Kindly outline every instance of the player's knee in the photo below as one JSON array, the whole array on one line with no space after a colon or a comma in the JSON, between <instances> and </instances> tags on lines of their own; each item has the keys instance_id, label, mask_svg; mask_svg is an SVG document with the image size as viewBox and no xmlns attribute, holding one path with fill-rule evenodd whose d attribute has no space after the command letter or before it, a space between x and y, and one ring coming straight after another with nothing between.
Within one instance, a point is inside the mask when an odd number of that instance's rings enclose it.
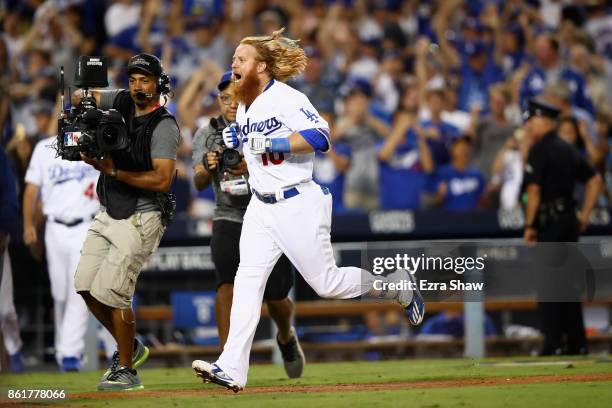
<instances>
[{"instance_id":1,"label":"player's knee","mask_svg":"<svg viewBox=\"0 0 612 408\"><path fill-rule=\"evenodd\" d=\"M342 280L336 279L338 272L337 267L332 267L325 273L319 275L315 278L307 281L309 284L321 298L337 298L342 293L343 289L343 285Z\"/></svg>"},{"instance_id":2,"label":"player's knee","mask_svg":"<svg viewBox=\"0 0 612 408\"><path fill-rule=\"evenodd\" d=\"M328 286L326 281L322 279L317 279L317 280L309 282L310 286L314 289L318 296L322 298L333 298L335 294L335 291L333 287Z\"/></svg>"}]
</instances>

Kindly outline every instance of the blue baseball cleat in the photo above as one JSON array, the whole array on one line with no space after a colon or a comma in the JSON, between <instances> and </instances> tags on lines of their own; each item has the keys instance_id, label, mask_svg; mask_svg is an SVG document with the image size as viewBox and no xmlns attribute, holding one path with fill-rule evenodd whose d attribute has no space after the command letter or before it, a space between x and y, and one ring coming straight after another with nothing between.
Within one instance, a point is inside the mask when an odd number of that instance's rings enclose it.
<instances>
[{"instance_id":1,"label":"blue baseball cleat","mask_svg":"<svg viewBox=\"0 0 612 408\"><path fill-rule=\"evenodd\" d=\"M25 369L22 355L20 351L17 352L9 356L10 364L10 369L11 373L15 374L19 374L24 372Z\"/></svg>"},{"instance_id":2,"label":"blue baseball cleat","mask_svg":"<svg viewBox=\"0 0 612 408\"><path fill-rule=\"evenodd\" d=\"M414 275L408 272L409 279L413 284L414 289L412 291L413 294L411 302L406 305L402 304L403 307L410 323L415 326L419 325L423 320L425 312L425 303L423 298L418 288L418 283Z\"/></svg>"},{"instance_id":3,"label":"blue baseball cleat","mask_svg":"<svg viewBox=\"0 0 612 408\"><path fill-rule=\"evenodd\" d=\"M192 362L192 367L195 371L198 377L202 379L204 383L213 383L224 387L237 393L243 389L243 387L235 381L224 372L215 364L211 364L201 360L196 360Z\"/></svg>"},{"instance_id":4,"label":"blue baseball cleat","mask_svg":"<svg viewBox=\"0 0 612 408\"><path fill-rule=\"evenodd\" d=\"M80 371L81 366L81 362L79 358L75 357L63 357L62 360L60 368L61 373L62 372L76 372Z\"/></svg>"}]
</instances>

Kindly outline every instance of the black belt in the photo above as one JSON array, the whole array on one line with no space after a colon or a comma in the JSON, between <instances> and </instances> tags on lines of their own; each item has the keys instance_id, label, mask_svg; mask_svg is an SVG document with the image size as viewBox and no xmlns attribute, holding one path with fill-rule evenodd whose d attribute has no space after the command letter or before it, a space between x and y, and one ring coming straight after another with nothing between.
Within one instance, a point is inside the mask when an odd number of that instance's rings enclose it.
<instances>
[{"instance_id":1,"label":"black belt","mask_svg":"<svg viewBox=\"0 0 612 408\"><path fill-rule=\"evenodd\" d=\"M54 217L50 217L52 222L54 222L63 225L67 227L73 227L78 225L86 221L86 219L80 218L69 221L65 221L65 220ZM93 219L96 215L92 215L89 219L89 220Z\"/></svg>"}]
</instances>

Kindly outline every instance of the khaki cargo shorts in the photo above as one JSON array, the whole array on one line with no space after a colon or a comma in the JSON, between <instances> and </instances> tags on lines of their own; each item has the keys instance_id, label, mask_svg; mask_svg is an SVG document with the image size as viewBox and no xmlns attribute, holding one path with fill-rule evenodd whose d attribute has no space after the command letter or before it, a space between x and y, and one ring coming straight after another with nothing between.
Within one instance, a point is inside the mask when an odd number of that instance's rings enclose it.
<instances>
[{"instance_id":1,"label":"khaki cargo shorts","mask_svg":"<svg viewBox=\"0 0 612 408\"><path fill-rule=\"evenodd\" d=\"M117 220L109 216L107 212L103 211L98 214L93 221L88 231L81 251L81 255L75 275L75 287L77 292L89 291L92 296L102 303L111 307L125 309L130 308L137 279L145 261L157 248L165 230L161 222L161 215L159 211L141 213L137 212L127 219Z\"/></svg>"}]
</instances>

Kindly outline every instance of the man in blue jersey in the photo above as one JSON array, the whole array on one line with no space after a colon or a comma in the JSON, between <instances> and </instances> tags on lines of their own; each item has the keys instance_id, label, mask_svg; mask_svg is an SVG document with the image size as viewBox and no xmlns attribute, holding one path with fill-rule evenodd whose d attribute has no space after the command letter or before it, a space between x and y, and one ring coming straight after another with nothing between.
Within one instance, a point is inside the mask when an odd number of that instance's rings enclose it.
<instances>
[{"instance_id":1,"label":"man in blue jersey","mask_svg":"<svg viewBox=\"0 0 612 408\"><path fill-rule=\"evenodd\" d=\"M488 89L495 83L503 81L504 78L502 69L496 65L491 54L487 52L486 46L480 41L465 43L465 57L460 69L462 81L459 90L459 109L464 111L469 112L478 107L482 113L488 113L489 109L488 104Z\"/></svg>"},{"instance_id":2,"label":"man in blue jersey","mask_svg":"<svg viewBox=\"0 0 612 408\"><path fill-rule=\"evenodd\" d=\"M444 209L451 211L468 211L476 208L484 190L485 184L484 178L479 170L474 167L470 166L471 144L471 140L467 137L459 137L454 140L450 149L451 161L449 164L441 167L436 171L436 178L437 192L434 200Z\"/></svg>"},{"instance_id":3,"label":"man in blue jersey","mask_svg":"<svg viewBox=\"0 0 612 408\"><path fill-rule=\"evenodd\" d=\"M549 34L540 34L536 40L535 45L535 51L536 63L528 73L521 84L520 91L520 103L522 108L526 109L528 100L532 99L542 93L547 85L557 83L561 81L567 82L572 92L572 105L582 109L594 116L594 107L592 102L586 91L586 85L584 77L579 73L562 63L559 50L559 44L557 40Z\"/></svg>"},{"instance_id":4,"label":"man in blue jersey","mask_svg":"<svg viewBox=\"0 0 612 408\"><path fill-rule=\"evenodd\" d=\"M459 135L459 129L442 119L442 112L445 105L445 98L444 89L440 88L434 88L427 91L426 103L431 115L430 119L420 121L419 125L432 153L433 159L436 165L443 165L448 163L450 159L447 146L450 141Z\"/></svg>"},{"instance_id":5,"label":"man in blue jersey","mask_svg":"<svg viewBox=\"0 0 612 408\"><path fill-rule=\"evenodd\" d=\"M401 114L396 120L392 133L380 146L378 152L380 171L380 209L419 209L421 195L426 185L427 175L433 172L434 166L432 155L426 139L425 132L417 126L416 132L412 127L414 119L405 114Z\"/></svg>"}]
</instances>

